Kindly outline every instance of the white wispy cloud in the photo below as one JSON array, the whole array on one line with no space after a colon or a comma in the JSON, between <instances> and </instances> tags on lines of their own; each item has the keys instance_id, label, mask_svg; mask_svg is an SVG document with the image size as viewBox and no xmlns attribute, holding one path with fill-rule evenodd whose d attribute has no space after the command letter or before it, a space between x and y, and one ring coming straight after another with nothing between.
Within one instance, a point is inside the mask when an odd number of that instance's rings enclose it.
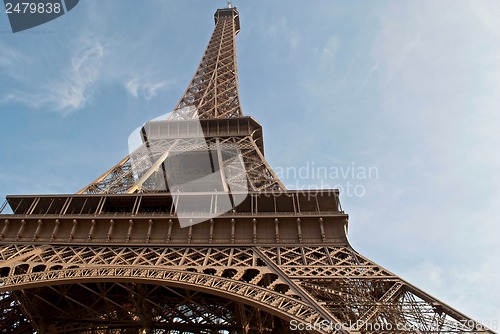
<instances>
[{"instance_id":1,"label":"white wispy cloud","mask_svg":"<svg viewBox=\"0 0 500 334\"><path fill-rule=\"evenodd\" d=\"M9 79L9 86L4 88L0 97L0 104L14 102L23 104L33 108L44 108L63 113L67 113L82 108L92 96L93 86L98 79L102 68L102 60L104 56L104 48L99 40L85 38L76 43L77 47L70 51L68 57L60 57L68 60L62 61L60 67L46 67L42 60L26 56L12 48L5 48L0 53L0 69ZM54 70L60 68L59 72Z\"/></svg>"},{"instance_id":2,"label":"white wispy cloud","mask_svg":"<svg viewBox=\"0 0 500 334\"><path fill-rule=\"evenodd\" d=\"M379 66L378 62L377 64L376 62L369 70L361 85L361 88L363 88L367 85L371 78L374 73L378 70Z\"/></svg>"},{"instance_id":3,"label":"white wispy cloud","mask_svg":"<svg viewBox=\"0 0 500 334\"><path fill-rule=\"evenodd\" d=\"M265 37L276 41L276 43L281 43L285 41L287 46L291 51L299 47L302 39L299 33L295 27L289 23L287 17L281 17L277 19L275 24L270 25L265 29L264 34Z\"/></svg>"},{"instance_id":4,"label":"white wispy cloud","mask_svg":"<svg viewBox=\"0 0 500 334\"><path fill-rule=\"evenodd\" d=\"M9 46L4 43L0 43L0 74L5 78L9 78L9 80L20 81L26 80L25 70L24 69L32 67L34 62L35 62L35 58L29 56L18 50L14 47ZM7 89L3 89L0 95L0 102L8 101L12 100L12 94Z\"/></svg>"},{"instance_id":5,"label":"white wispy cloud","mask_svg":"<svg viewBox=\"0 0 500 334\"><path fill-rule=\"evenodd\" d=\"M320 66L325 70L333 70L333 66L335 66L335 61L341 45L341 41L337 35L333 35L329 37L321 50L320 57Z\"/></svg>"},{"instance_id":6,"label":"white wispy cloud","mask_svg":"<svg viewBox=\"0 0 500 334\"><path fill-rule=\"evenodd\" d=\"M102 65L102 59L104 55L104 49L100 42L96 41L90 41L80 50L75 51L71 59L68 70L64 72L60 78L50 83L47 88L48 91L47 102L55 105L57 110L75 110L83 107L91 96L93 91L92 86L98 78Z\"/></svg>"},{"instance_id":7,"label":"white wispy cloud","mask_svg":"<svg viewBox=\"0 0 500 334\"><path fill-rule=\"evenodd\" d=\"M20 64L29 64L33 62L32 58L23 54L15 49L6 45L2 44L0 50L0 68L8 70ZM14 73L9 73L12 74Z\"/></svg>"},{"instance_id":8,"label":"white wispy cloud","mask_svg":"<svg viewBox=\"0 0 500 334\"><path fill-rule=\"evenodd\" d=\"M129 94L136 98L141 96L147 100L151 100L152 98L156 96L158 90L168 85L170 83L167 81L155 81L149 78L136 76L132 78L125 81L124 86Z\"/></svg>"},{"instance_id":9,"label":"white wispy cloud","mask_svg":"<svg viewBox=\"0 0 500 334\"><path fill-rule=\"evenodd\" d=\"M47 34L36 37L28 34L24 40L13 38L0 41L0 78L7 77L6 81L0 80L0 103L3 107L8 104L26 106L31 109L47 112L56 112L64 115L91 107L99 92L105 91L110 94L119 94L124 91L133 97L147 101L153 100L174 81L169 79L173 71L171 67L162 66L166 58L159 58L152 48L159 47L158 40L165 37L164 32L170 25L163 20L153 20L143 29L136 29L134 24L105 14L114 11L114 2L99 3L89 2L78 6L79 15L74 17L69 30L58 33L56 39ZM169 9L162 13L162 17L172 15L173 4L152 4L140 9L145 13L151 10L150 6L159 11ZM115 90L114 87L123 87L123 91Z\"/></svg>"}]
</instances>

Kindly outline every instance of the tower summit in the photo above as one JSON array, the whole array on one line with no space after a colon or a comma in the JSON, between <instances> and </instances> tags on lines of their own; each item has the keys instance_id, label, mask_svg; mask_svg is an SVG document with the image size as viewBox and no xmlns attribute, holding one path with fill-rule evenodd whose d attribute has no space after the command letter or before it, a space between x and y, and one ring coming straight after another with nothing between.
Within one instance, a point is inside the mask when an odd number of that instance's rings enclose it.
<instances>
[{"instance_id":1,"label":"tower summit","mask_svg":"<svg viewBox=\"0 0 500 334\"><path fill-rule=\"evenodd\" d=\"M13 213L0 215L0 333L382 333L494 333L477 322L405 281L355 251L347 240L348 216L341 209L338 190L307 191L287 190L264 158L263 129L256 120L242 113L238 91L235 37L240 29L239 12L230 5L215 12L215 28L204 55L186 91L170 115L144 124L138 133L141 144L109 170L74 195L41 195L7 196L7 204Z\"/></svg>"}]
</instances>

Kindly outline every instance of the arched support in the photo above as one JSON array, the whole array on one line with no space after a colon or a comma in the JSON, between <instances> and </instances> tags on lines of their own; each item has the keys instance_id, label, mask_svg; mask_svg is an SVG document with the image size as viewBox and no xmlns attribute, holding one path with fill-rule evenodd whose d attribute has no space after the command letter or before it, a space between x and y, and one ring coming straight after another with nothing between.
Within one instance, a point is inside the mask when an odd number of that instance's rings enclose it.
<instances>
[{"instance_id":1,"label":"arched support","mask_svg":"<svg viewBox=\"0 0 500 334\"><path fill-rule=\"evenodd\" d=\"M257 285L222 277L206 274L161 268L113 267L96 267L92 268L78 268L55 270L49 270L5 277L1 278L0 292L12 292L40 287L81 283L110 282L122 282L148 284L163 285L208 293L242 303L259 309L287 321L294 320L298 322L312 324L319 324L327 320L317 313L315 309L306 303L286 295ZM328 333L319 330L314 333Z\"/></svg>"}]
</instances>

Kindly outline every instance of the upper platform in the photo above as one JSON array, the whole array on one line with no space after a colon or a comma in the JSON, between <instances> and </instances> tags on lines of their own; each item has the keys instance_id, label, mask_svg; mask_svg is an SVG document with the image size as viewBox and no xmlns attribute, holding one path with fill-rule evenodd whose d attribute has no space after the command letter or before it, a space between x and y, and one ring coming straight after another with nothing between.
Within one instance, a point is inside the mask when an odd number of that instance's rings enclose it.
<instances>
[{"instance_id":1,"label":"upper platform","mask_svg":"<svg viewBox=\"0 0 500 334\"><path fill-rule=\"evenodd\" d=\"M141 133L143 143L156 140L178 138L205 138L207 139L217 137L221 138L228 137L243 137L250 136L256 144L262 154L264 155L264 147L262 126L253 118L248 116L233 118L194 120L177 120L173 121L155 120L147 122L143 127Z\"/></svg>"},{"instance_id":2,"label":"upper platform","mask_svg":"<svg viewBox=\"0 0 500 334\"><path fill-rule=\"evenodd\" d=\"M236 8L234 7L229 7L231 8L218 9L214 15L215 24L217 24L220 17L226 16L229 17L234 20L235 28L235 33L237 34L240 30L240 25L239 14Z\"/></svg>"}]
</instances>

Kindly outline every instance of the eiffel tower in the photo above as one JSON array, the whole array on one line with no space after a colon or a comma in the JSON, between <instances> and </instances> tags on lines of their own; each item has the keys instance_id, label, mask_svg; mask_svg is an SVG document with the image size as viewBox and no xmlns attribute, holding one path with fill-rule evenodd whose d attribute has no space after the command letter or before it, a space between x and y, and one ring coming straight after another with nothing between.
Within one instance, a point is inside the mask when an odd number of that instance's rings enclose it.
<instances>
[{"instance_id":1,"label":"eiffel tower","mask_svg":"<svg viewBox=\"0 0 500 334\"><path fill-rule=\"evenodd\" d=\"M306 191L287 190L265 160L262 129L256 120L242 113L239 101L235 38L240 29L239 13L235 7L216 10L214 31L194 77L172 113L143 125L139 135L141 144L117 164L76 194L9 196L1 211L8 205L13 213L0 215L0 333L495 333L484 326L407 282L355 251L347 239L348 215L341 209L338 190Z\"/></svg>"}]
</instances>

